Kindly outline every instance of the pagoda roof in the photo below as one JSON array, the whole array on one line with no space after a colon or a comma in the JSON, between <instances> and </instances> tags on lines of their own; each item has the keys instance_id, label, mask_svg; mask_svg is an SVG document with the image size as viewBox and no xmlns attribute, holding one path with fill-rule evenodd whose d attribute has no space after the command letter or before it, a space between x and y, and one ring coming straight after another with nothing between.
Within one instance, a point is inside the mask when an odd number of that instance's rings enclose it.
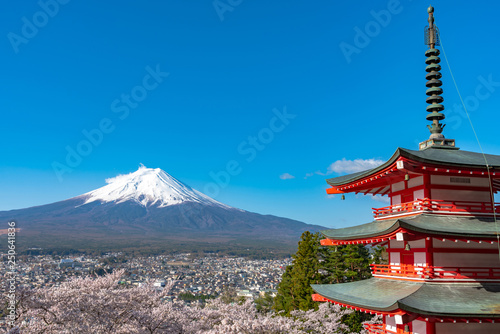
<instances>
[{"instance_id":1,"label":"pagoda roof","mask_svg":"<svg viewBox=\"0 0 500 334\"><path fill-rule=\"evenodd\" d=\"M495 169L500 169L500 155L495 155L485 154L474 152L445 148L439 148L434 146L421 151L398 148L389 160L381 165L372 169L333 178L327 179L327 183L332 186L336 186L343 185L382 171L392 165L401 157L414 161L433 165L468 168L479 168L486 169L485 157L488 164Z\"/></svg>"},{"instance_id":2,"label":"pagoda roof","mask_svg":"<svg viewBox=\"0 0 500 334\"><path fill-rule=\"evenodd\" d=\"M348 283L334 284L311 285L314 291L327 299L344 304L372 310L388 312L397 310L399 308L397 304L398 300L402 299L416 292L424 283L406 282L375 278L370 279Z\"/></svg>"},{"instance_id":3,"label":"pagoda roof","mask_svg":"<svg viewBox=\"0 0 500 334\"><path fill-rule=\"evenodd\" d=\"M327 238L337 240L349 240L374 238L390 234L402 229L432 236L447 236L473 238L496 237L498 233L496 224L493 218L489 217L472 217L426 214L420 214L414 216L383 220L346 228L324 230L320 232Z\"/></svg>"},{"instance_id":4,"label":"pagoda roof","mask_svg":"<svg viewBox=\"0 0 500 334\"><path fill-rule=\"evenodd\" d=\"M490 318L500 317L500 284L458 283L451 284L439 283L420 283L373 278L355 282L338 284L310 285L318 294L330 301L374 311L387 312L395 312L401 310L422 315L435 316Z\"/></svg>"}]
</instances>

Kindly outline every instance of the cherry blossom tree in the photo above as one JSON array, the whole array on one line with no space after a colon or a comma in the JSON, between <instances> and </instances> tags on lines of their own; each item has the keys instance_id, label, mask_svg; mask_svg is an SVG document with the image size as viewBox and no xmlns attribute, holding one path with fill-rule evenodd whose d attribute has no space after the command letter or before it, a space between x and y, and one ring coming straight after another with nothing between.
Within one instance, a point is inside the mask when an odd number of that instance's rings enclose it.
<instances>
[{"instance_id":1,"label":"cherry blossom tree","mask_svg":"<svg viewBox=\"0 0 500 334\"><path fill-rule=\"evenodd\" d=\"M151 285L129 287L118 284L124 271L118 271L103 277L93 278L89 277L72 279L56 287L44 288L33 290L19 290L19 297L17 327L10 330L9 334L42 334L91 333L102 334L106 333L129 334L149 333L162 334L195 334L199 333L216 334L256 333L268 334L289 333L293 334L306 333L320 334L327 333L349 333L347 326L340 323L342 316L351 312L334 305L325 303L320 305L318 311L292 311L288 317L274 312L263 313L258 311L253 302L249 300L243 303L224 303L221 298L209 301L205 306L187 306L180 302L166 302L165 300L174 282L169 282L161 292Z\"/></svg>"}]
</instances>

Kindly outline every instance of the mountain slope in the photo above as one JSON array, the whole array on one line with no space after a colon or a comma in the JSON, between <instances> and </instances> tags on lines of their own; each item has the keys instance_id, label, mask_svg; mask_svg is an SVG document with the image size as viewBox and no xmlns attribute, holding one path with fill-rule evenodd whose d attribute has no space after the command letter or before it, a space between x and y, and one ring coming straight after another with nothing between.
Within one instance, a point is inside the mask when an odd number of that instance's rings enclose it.
<instances>
[{"instance_id":1,"label":"mountain slope","mask_svg":"<svg viewBox=\"0 0 500 334\"><path fill-rule=\"evenodd\" d=\"M108 185L79 196L60 202L24 209L0 212L0 221L15 220L21 231L19 235L19 245L24 248L40 247L45 248L111 249L132 248L180 248L227 246L242 247L286 248L295 247L301 233L306 230L317 231L324 228L293 220L269 215L263 215L234 208L219 202L184 184L160 169L153 169L142 166L135 172L106 180Z\"/></svg>"}]
</instances>

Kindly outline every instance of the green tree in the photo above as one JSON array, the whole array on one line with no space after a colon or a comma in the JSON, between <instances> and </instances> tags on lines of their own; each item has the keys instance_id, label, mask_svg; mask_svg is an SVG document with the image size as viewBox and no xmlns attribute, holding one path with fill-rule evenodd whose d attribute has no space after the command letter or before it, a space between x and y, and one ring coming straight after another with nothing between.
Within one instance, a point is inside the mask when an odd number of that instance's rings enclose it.
<instances>
[{"instance_id":1,"label":"green tree","mask_svg":"<svg viewBox=\"0 0 500 334\"><path fill-rule=\"evenodd\" d=\"M343 246L335 246L333 247L325 247L321 249L323 261L323 268L326 272L324 283L329 284L340 283L344 282L345 278L346 264L345 266L344 257Z\"/></svg>"},{"instance_id":2,"label":"green tree","mask_svg":"<svg viewBox=\"0 0 500 334\"><path fill-rule=\"evenodd\" d=\"M378 264L387 264L388 262L388 254L386 248L381 246L377 246L373 248L373 253L372 255L373 263Z\"/></svg>"},{"instance_id":3,"label":"green tree","mask_svg":"<svg viewBox=\"0 0 500 334\"><path fill-rule=\"evenodd\" d=\"M343 245L341 246L327 247L321 251L325 259L323 269L328 273L325 277L325 282L330 284L351 282L369 278L371 276L369 264L370 255L368 249L362 245ZM363 328L362 323L370 319L371 315L356 311L343 316L341 322L349 327L350 332L359 333Z\"/></svg>"},{"instance_id":4,"label":"green tree","mask_svg":"<svg viewBox=\"0 0 500 334\"><path fill-rule=\"evenodd\" d=\"M362 245L347 245L344 250L345 251L344 258L345 264L347 268L346 272L346 276L348 281L356 281L364 279L371 277L371 274L369 264L369 253L366 247Z\"/></svg>"},{"instance_id":5,"label":"green tree","mask_svg":"<svg viewBox=\"0 0 500 334\"><path fill-rule=\"evenodd\" d=\"M364 329L363 322L365 322L371 319L372 315L358 311L356 311L351 313L343 315L341 319L341 322L345 325L349 327L349 332L352 333L359 333Z\"/></svg>"},{"instance_id":6,"label":"green tree","mask_svg":"<svg viewBox=\"0 0 500 334\"><path fill-rule=\"evenodd\" d=\"M275 299L274 309L278 311L284 310L287 315L293 310L306 310L318 308L318 303L313 301L311 296L314 292L310 285L313 284L320 284L324 278L320 272L321 267L319 250L320 246L320 237L319 233L312 234L308 230L302 234L301 239L298 244L298 252L293 256L292 266L288 267L283 277L278 289L278 293Z\"/></svg>"},{"instance_id":7,"label":"green tree","mask_svg":"<svg viewBox=\"0 0 500 334\"><path fill-rule=\"evenodd\" d=\"M282 276L281 281L279 284L278 289L277 295L274 299L274 303L273 308L277 311L284 311L288 314L292 309L293 311L292 304L292 299L293 297L291 293L292 289L292 277L293 265L291 265L286 267L285 272Z\"/></svg>"},{"instance_id":8,"label":"green tree","mask_svg":"<svg viewBox=\"0 0 500 334\"><path fill-rule=\"evenodd\" d=\"M344 245L340 246L328 247L322 250L324 261L324 265L322 269L328 273L325 278L325 283L340 283L356 281L371 277L369 262L370 255L366 247L362 245Z\"/></svg>"},{"instance_id":9,"label":"green tree","mask_svg":"<svg viewBox=\"0 0 500 334\"><path fill-rule=\"evenodd\" d=\"M278 288L278 292L274 300L273 310L278 311L284 311L284 315L289 315L292 310L306 310L318 308L318 303L312 301L311 295L315 293L309 285L314 284L331 284L357 281L371 277L369 265L371 256L367 248L362 245L349 245L322 247L320 243L320 235L304 231L298 245L298 251L293 257L292 265L287 267ZM363 329L362 322L369 320L370 316L360 312L353 312L342 317L342 322L349 327L350 332L358 333ZM382 259L382 250L376 249L372 257L376 259Z\"/></svg>"}]
</instances>

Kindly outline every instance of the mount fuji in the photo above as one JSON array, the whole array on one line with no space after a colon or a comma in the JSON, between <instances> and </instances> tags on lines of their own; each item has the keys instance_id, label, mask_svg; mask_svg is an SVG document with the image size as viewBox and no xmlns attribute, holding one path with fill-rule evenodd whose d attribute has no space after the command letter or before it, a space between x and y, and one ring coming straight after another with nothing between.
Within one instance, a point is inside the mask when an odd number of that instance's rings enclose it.
<instances>
[{"instance_id":1,"label":"mount fuji","mask_svg":"<svg viewBox=\"0 0 500 334\"><path fill-rule=\"evenodd\" d=\"M78 196L85 199L84 205L96 201L103 203L122 203L128 201L133 201L144 207L153 206L162 207L190 202L211 206L218 206L224 208L229 209L232 208L219 202L188 186L171 176L159 168L153 169L142 166L135 172L126 175L122 175L106 180L108 185L80 196Z\"/></svg>"},{"instance_id":2,"label":"mount fuji","mask_svg":"<svg viewBox=\"0 0 500 334\"><path fill-rule=\"evenodd\" d=\"M301 233L307 230L315 232L325 227L306 224L295 220L250 212L232 207L217 201L185 184L158 168L154 169L142 166L135 172L105 180L107 185L79 196L55 203L23 209L0 212L0 221L16 220L19 230L17 244L18 249L41 248L46 249L107 250L202 250L250 248L255 249L293 249L296 245ZM0 234L0 239L6 236Z\"/></svg>"}]
</instances>

